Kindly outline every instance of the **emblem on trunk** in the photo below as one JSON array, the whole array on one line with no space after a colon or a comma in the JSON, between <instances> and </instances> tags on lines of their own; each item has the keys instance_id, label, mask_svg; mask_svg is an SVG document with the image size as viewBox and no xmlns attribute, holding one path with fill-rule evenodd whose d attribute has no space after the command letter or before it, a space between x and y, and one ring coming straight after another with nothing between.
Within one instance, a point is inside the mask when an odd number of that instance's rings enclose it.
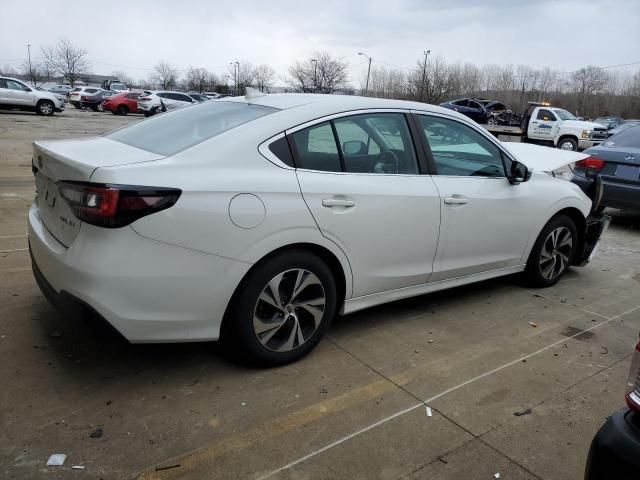
<instances>
[{"instance_id":1,"label":"emblem on trunk","mask_svg":"<svg viewBox=\"0 0 640 480\"><path fill-rule=\"evenodd\" d=\"M625 157L625 160L630 161L634 160L637 158L633 155L629 155Z\"/></svg>"}]
</instances>

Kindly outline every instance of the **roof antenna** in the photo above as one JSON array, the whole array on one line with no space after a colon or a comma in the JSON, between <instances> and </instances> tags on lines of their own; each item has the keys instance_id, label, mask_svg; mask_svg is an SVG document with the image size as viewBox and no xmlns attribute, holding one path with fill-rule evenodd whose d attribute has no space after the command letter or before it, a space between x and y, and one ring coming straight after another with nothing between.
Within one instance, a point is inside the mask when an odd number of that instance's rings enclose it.
<instances>
[{"instance_id":1,"label":"roof antenna","mask_svg":"<svg viewBox=\"0 0 640 480\"><path fill-rule=\"evenodd\" d=\"M245 99L249 101L250 101L254 99L262 97L267 95L268 94L264 93L257 89L250 87L246 87L245 90Z\"/></svg>"}]
</instances>

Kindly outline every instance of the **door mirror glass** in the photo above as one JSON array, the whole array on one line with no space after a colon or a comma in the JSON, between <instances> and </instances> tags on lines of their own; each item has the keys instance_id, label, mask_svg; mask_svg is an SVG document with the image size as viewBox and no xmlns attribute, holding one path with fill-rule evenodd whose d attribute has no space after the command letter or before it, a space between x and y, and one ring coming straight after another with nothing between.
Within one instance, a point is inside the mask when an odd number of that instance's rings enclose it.
<instances>
[{"instance_id":1,"label":"door mirror glass","mask_svg":"<svg viewBox=\"0 0 640 480\"><path fill-rule=\"evenodd\" d=\"M523 164L517 161L512 161L511 166L511 171L509 176L509 180L511 184L517 184L528 181L530 177L530 173L527 167Z\"/></svg>"},{"instance_id":2,"label":"door mirror glass","mask_svg":"<svg viewBox=\"0 0 640 480\"><path fill-rule=\"evenodd\" d=\"M343 143L342 148L344 154L348 155L367 154L367 145L363 141L357 140L353 140L351 141L347 141Z\"/></svg>"}]
</instances>

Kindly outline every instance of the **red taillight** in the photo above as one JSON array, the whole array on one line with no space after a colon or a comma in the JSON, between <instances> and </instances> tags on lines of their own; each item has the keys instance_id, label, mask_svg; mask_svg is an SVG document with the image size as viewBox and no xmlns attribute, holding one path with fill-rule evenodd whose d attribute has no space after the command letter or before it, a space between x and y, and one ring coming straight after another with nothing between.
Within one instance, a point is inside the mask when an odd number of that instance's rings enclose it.
<instances>
[{"instance_id":1,"label":"red taillight","mask_svg":"<svg viewBox=\"0 0 640 480\"><path fill-rule=\"evenodd\" d=\"M626 387L625 398L630 409L640 412L640 344L639 342L635 349L632 360L631 367Z\"/></svg>"},{"instance_id":2,"label":"red taillight","mask_svg":"<svg viewBox=\"0 0 640 480\"><path fill-rule=\"evenodd\" d=\"M181 193L181 189L155 187L103 184L67 181L62 181L57 184L61 195L69 205L74 215L83 221L100 227L115 228L125 226L142 217L168 208L175 204Z\"/></svg>"},{"instance_id":3,"label":"red taillight","mask_svg":"<svg viewBox=\"0 0 640 480\"><path fill-rule=\"evenodd\" d=\"M600 170L604 167L605 161L601 159L591 156L584 159L576 162L576 166L588 169Z\"/></svg>"},{"instance_id":4,"label":"red taillight","mask_svg":"<svg viewBox=\"0 0 640 480\"><path fill-rule=\"evenodd\" d=\"M88 100L89 97L85 96L83 96L82 95L81 100L84 101Z\"/></svg>"}]
</instances>

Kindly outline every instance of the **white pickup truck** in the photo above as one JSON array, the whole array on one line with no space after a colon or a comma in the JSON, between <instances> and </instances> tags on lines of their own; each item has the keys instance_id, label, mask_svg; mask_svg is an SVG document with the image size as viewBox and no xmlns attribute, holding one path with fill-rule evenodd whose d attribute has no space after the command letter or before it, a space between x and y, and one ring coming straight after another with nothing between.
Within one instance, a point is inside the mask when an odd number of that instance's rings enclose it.
<instances>
[{"instance_id":1,"label":"white pickup truck","mask_svg":"<svg viewBox=\"0 0 640 480\"><path fill-rule=\"evenodd\" d=\"M52 115L56 112L63 112L65 107L63 98L51 92L46 91L27 85L20 80L14 78L4 77L0 77L0 109L16 109L34 111L41 115Z\"/></svg>"},{"instance_id":2,"label":"white pickup truck","mask_svg":"<svg viewBox=\"0 0 640 480\"><path fill-rule=\"evenodd\" d=\"M531 102L523 116L521 127L507 126L481 125L501 141L534 143L552 146L565 150L575 151L585 149L600 144L609 137L605 126L596 123L579 120L569 112L563 109L550 106L544 103Z\"/></svg>"}]
</instances>

